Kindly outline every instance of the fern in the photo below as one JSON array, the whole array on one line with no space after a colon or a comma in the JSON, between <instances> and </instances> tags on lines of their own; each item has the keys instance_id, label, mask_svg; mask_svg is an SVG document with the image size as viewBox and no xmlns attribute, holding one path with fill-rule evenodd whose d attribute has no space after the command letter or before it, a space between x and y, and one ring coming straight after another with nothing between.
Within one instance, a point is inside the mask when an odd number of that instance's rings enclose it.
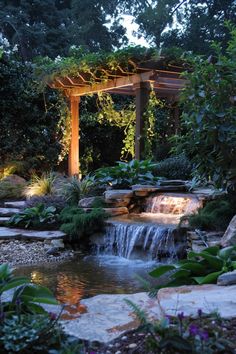
<instances>
[{"instance_id":1,"label":"fern","mask_svg":"<svg viewBox=\"0 0 236 354\"><path fill-rule=\"evenodd\" d=\"M137 305L130 300L128 299L124 299L124 300L131 308L134 312L137 317L142 325L148 325L148 318L146 312L143 310Z\"/></svg>"}]
</instances>

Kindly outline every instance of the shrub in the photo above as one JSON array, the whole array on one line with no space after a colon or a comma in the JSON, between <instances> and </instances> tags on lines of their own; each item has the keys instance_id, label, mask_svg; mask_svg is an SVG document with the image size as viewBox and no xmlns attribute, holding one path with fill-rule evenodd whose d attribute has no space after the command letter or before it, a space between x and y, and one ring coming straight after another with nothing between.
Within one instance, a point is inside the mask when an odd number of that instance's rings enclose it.
<instances>
[{"instance_id":1,"label":"shrub","mask_svg":"<svg viewBox=\"0 0 236 354\"><path fill-rule=\"evenodd\" d=\"M135 184L152 184L157 182L158 178L153 176L152 171L156 168L156 164L148 160L141 161L133 160L127 163L123 162L117 162L117 166L101 168L95 171L95 176L96 180L105 185L109 185L115 188L127 188Z\"/></svg>"},{"instance_id":2,"label":"shrub","mask_svg":"<svg viewBox=\"0 0 236 354\"><path fill-rule=\"evenodd\" d=\"M82 238L90 235L103 229L105 220L108 216L106 212L101 208L94 208L89 212L85 212L82 208L74 207L66 207L61 213L59 219L63 223L60 229L67 234L69 241L77 241Z\"/></svg>"},{"instance_id":3,"label":"shrub","mask_svg":"<svg viewBox=\"0 0 236 354\"><path fill-rule=\"evenodd\" d=\"M25 209L21 212L16 214L11 217L8 223L11 226L19 226L27 228L31 227L34 228L42 229L46 227L47 229L50 227L55 227L57 220L58 215L56 213L56 208L53 206L47 207L46 208L44 204L39 204L34 207Z\"/></svg>"},{"instance_id":4,"label":"shrub","mask_svg":"<svg viewBox=\"0 0 236 354\"><path fill-rule=\"evenodd\" d=\"M183 180L191 178L192 166L190 162L185 155L181 154L181 155L170 157L158 163L155 169L154 173L157 177L158 176L164 177L170 179L183 179Z\"/></svg>"},{"instance_id":5,"label":"shrub","mask_svg":"<svg viewBox=\"0 0 236 354\"><path fill-rule=\"evenodd\" d=\"M13 174L24 174L25 170L25 162L19 161L10 161L0 166L0 180L4 178Z\"/></svg>"},{"instance_id":6,"label":"shrub","mask_svg":"<svg viewBox=\"0 0 236 354\"><path fill-rule=\"evenodd\" d=\"M217 246L205 248L202 252L197 253L192 251L188 255L186 260L180 260L177 264L169 265L164 265L157 268L149 273L153 278L161 278L162 282L156 286L154 291L164 287L179 286L193 284L200 284L198 285L216 283L219 275L231 271L236 270L236 246L232 246L221 249Z\"/></svg>"},{"instance_id":7,"label":"shrub","mask_svg":"<svg viewBox=\"0 0 236 354\"><path fill-rule=\"evenodd\" d=\"M195 228L206 230L213 230L220 231L226 229L230 221L235 214L235 207L227 200L216 200L214 201L208 202L204 208L198 210L197 214L193 215L187 217L190 227Z\"/></svg>"},{"instance_id":8,"label":"shrub","mask_svg":"<svg viewBox=\"0 0 236 354\"><path fill-rule=\"evenodd\" d=\"M9 199L14 198L18 199L23 197L23 194L25 186L22 184L14 184L6 180L1 180L0 183L0 200L3 199Z\"/></svg>"},{"instance_id":9,"label":"shrub","mask_svg":"<svg viewBox=\"0 0 236 354\"><path fill-rule=\"evenodd\" d=\"M33 176L32 180L27 188L26 187L25 193L26 197L39 196L41 196L51 194L55 191L55 184L57 176L53 173L51 172L49 173L45 173L40 177L36 176Z\"/></svg>"},{"instance_id":10,"label":"shrub","mask_svg":"<svg viewBox=\"0 0 236 354\"><path fill-rule=\"evenodd\" d=\"M69 182L64 185L60 192L63 197L65 198L66 202L72 205L77 205L80 199L91 195L93 190L96 188L96 184L94 179L95 178L88 175L87 177L80 181L77 177L72 177Z\"/></svg>"},{"instance_id":11,"label":"shrub","mask_svg":"<svg viewBox=\"0 0 236 354\"><path fill-rule=\"evenodd\" d=\"M36 206L39 204L43 204L45 208L51 207L51 206L55 207L57 212L60 212L67 204L66 200L62 196L54 195L47 195L43 196L34 196L27 200L26 202L26 206L27 208L31 208Z\"/></svg>"}]
</instances>

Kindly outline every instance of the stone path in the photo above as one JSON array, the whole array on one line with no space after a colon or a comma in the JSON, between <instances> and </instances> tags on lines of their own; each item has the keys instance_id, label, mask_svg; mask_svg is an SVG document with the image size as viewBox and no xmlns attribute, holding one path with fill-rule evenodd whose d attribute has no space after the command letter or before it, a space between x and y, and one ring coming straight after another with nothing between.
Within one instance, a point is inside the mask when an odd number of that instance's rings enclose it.
<instances>
[{"instance_id":1,"label":"stone path","mask_svg":"<svg viewBox=\"0 0 236 354\"><path fill-rule=\"evenodd\" d=\"M4 207L0 208L0 225L4 225L0 227L0 240L10 239L14 239L21 240L19 239L38 240L42 240L61 239L65 237L64 233L60 231L40 231L23 229L17 228L13 228L5 227L11 216L22 211L25 206L25 201L12 201L10 202L5 202Z\"/></svg>"}]
</instances>

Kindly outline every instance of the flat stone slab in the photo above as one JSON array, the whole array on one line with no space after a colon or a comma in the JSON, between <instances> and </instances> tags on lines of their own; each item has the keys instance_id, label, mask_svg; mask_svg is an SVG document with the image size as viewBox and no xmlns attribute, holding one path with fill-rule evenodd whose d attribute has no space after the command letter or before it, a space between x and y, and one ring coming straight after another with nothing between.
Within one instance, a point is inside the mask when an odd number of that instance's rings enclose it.
<instances>
[{"instance_id":1,"label":"flat stone slab","mask_svg":"<svg viewBox=\"0 0 236 354\"><path fill-rule=\"evenodd\" d=\"M106 191L104 195L105 195L105 199L116 199L131 198L133 195L133 191L131 190L110 190Z\"/></svg>"},{"instance_id":2,"label":"flat stone slab","mask_svg":"<svg viewBox=\"0 0 236 354\"><path fill-rule=\"evenodd\" d=\"M224 247L236 245L236 215L235 215L230 222L221 240L221 244L223 248Z\"/></svg>"},{"instance_id":3,"label":"flat stone slab","mask_svg":"<svg viewBox=\"0 0 236 354\"><path fill-rule=\"evenodd\" d=\"M24 208L26 206L26 202L24 201L12 201L10 202L5 202L4 205L5 207L10 208Z\"/></svg>"},{"instance_id":4,"label":"flat stone slab","mask_svg":"<svg viewBox=\"0 0 236 354\"><path fill-rule=\"evenodd\" d=\"M122 215L129 214L128 208L126 207L117 207L115 208L103 208L103 210L112 216L117 216Z\"/></svg>"},{"instance_id":5,"label":"flat stone slab","mask_svg":"<svg viewBox=\"0 0 236 354\"><path fill-rule=\"evenodd\" d=\"M130 306L125 302L125 298L131 301L142 309L147 312L150 318L156 318L160 316L160 312L157 300L149 297L147 293L136 293L138 294L120 295L100 295L90 298L82 300L81 304L85 306L87 312L83 313L79 318L72 321L67 321L63 322L64 331L68 334L84 340L95 341L106 343L113 340L129 330L137 328L139 326L139 322Z\"/></svg>"},{"instance_id":6,"label":"flat stone slab","mask_svg":"<svg viewBox=\"0 0 236 354\"><path fill-rule=\"evenodd\" d=\"M196 316L199 308L200 309L207 314L214 312L219 313L222 318L232 318L236 317L236 285L228 286L219 286L212 284L197 286L184 286L172 288L165 288L158 291L157 299L158 299L163 316L164 315L176 316L179 313L183 312L187 316Z\"/></svg>"},{"instance_id":7,"label":"flat stone slab","mask_svg":"<svg viewBox=\"0 0 236 354\"><path fill-rule=\"evenodd\" d=\"M41 231L29 230L13 228L4 227L0 227L0 239L14 239L12 238L19 239L26 239L39 240L64 238L65 237L65 233L55 230L57 231Z\"/></svg>"},{"instance_id":8,"label":"flat stone slab","mask_svg":"<svg viewBox=\"0 0 236 354\"><path fill-rule=\"evenodd\" d=\"M219 276L217 280L217 284L221 286L225 286L232 285L236 284L236 270L235 270L231 272L227 272Z\"/></svg>"},{"instance_id":9,"label":"flat stone slab","mask_svg":"<svg viewBox=\"0 0 236 354\"><path fill-rule=\"evenodd\" d=\"M20 212L22 210L18 208L0 208L0 216L11 216L15 214Z\"/></svg>"}]
</instances>

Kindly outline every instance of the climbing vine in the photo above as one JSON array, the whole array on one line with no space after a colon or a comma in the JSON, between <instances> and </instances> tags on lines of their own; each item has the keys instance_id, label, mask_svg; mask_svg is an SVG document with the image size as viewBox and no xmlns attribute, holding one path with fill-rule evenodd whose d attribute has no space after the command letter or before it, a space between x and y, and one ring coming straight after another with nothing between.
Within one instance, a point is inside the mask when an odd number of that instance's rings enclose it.
<instances>
[{"instance_id":1,"label":"climbing vine","mask_svg":"<svg viewBox=\"0 0 236 354\"><path fill-rule=\"evenodd\" d=\"M150 93L148 103L146 107L145 111L143 115L144 123L144 134L145 138L144 151L145 158L152 158L153 156L153 150L156 139L157 141L156 119L156 113L157 109L162 109L165 107L165 103L162 100L158 99L152 86Z\"/></svg>"},{"instance_id":2,"label":"climbing vine","mask_svg":"<svg viewBox=\"0 0 236 354\"><path fill-rule=\"evenodd\" d=\"M97 98L98 96L97 103L99 109L98 118L99 123L109 122L111 126L116 126L123 129L124 133L123 146L121 153L121 159L126 161L129 156L132 158L134 157L134 149L135 127L135 106L134 102L131 102L120 109L116 109L114 102L110 94L106 93L98 93Z\"/></svg>"}]
</instances>

